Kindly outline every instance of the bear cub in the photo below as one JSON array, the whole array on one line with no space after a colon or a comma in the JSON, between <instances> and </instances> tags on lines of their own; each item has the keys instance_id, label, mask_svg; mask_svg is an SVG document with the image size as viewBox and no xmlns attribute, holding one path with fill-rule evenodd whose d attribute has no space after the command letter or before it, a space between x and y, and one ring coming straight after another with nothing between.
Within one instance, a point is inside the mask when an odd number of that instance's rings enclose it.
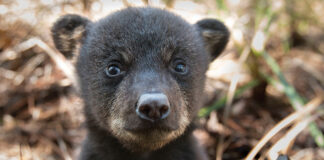
<instances>
[{"instance_id":1,"label":"bear cub","mask_svg":"<svg viewBox=\"0 0 324 160\"><path fill-rule=\"evenodd\" d=\"M91 21L78 15L69 14L62 17L52 26L52 35L56 48L67 57L72 56L74 52L78 52L76 66L81 94L84 104L84 113L86 117L87 136L83 144L79 159L85 160L203 160L208 158L197 144L192 134L193 128L193 120L202 104L205 76L209 63L223 51L229 39L229 31L220 21L213 19L204 19L192 25L173 13L160 9L148 7L144 8L134 8L130 7L116 12L96 22Z\"/></svg>"}]
</instances>

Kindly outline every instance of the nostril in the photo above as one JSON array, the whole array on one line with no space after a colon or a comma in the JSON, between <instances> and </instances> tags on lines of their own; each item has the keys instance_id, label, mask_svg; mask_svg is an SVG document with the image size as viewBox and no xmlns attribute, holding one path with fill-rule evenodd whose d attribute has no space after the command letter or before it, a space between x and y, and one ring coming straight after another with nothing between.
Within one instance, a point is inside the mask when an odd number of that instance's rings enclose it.
<instances>
[{"instance_id":1,"label":"nostril","mask_svg":"<svg viewBox=\"0 0 324 160\"><path fill-rule=\"evenodd\" d=\"M167 112L169 108L168 106L162 106L160 109L160 113L163 114Z\"/></svg>"},{"instance_id":2,"label":"nostril","mask_svg":"<svg viewBox=\"0 0 324 160\"><path fill-rule=\"evenodd\" d=\"M159 111L161 116L161 120L162 119L168 116L170 107L166 105L163 105L160 109Z\"/></svg>"},{"instance_id":3,"label":"nostril","mask_svg":"<svg viewBox=\"0 0 324 160\"><path fill-rule=\"evenodd\" d=\"M149 115L151 111L151 107L147 105L144 105L139 107L139 112L145 115Z\"/></svg>"}]
</instances>

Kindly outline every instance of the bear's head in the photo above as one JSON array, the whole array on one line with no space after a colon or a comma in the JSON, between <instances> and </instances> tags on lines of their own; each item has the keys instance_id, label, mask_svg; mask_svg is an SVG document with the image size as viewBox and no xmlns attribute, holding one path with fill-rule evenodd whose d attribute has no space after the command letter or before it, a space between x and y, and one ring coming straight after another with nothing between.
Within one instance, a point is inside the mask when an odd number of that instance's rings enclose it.
<instances>
[{"instance_id":1,"label":"bear's head","mask_svg":"<svg viewBox=\"0 0 324 160\"><path fill-rule=\"evenodd\" d=\"M164 10L153 8L128 8L112 14L96 22L92 22L86 18L76 15L66 15L59 19L52 28L52 34L56 48L65 55L71 56L73 52L79 50L76 66L82 95L85 105L85 112L88 123L99 127L116 138L127 148L132 151L155 150L160 148L183 134L192 121L202 104L203 93L206 71L210 62L218 56L224 49L229 39L229 32L222 22L212 19L204 19L193 25L189 24L178 16Z\"/></svg>"}]
</instances>

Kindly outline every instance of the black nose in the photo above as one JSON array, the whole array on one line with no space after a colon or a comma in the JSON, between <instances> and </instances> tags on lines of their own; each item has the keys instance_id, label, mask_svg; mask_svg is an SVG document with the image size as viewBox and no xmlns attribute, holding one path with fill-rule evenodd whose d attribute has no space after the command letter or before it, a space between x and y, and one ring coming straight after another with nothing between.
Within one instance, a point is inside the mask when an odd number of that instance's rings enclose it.
<instances>
[{"instance_id":1,"label":"black nose","mask_svg":"<svg viewBox=\"0 0 324 160\"><path fill-rule=\"evenodd\" d=\"M169 115L170 111L170 105L168 99L166 95L161 93L148 93L140 96L136 109L136 112L139 117L146 120L152 121L152 122L166 118Z\"/></svg>"}]
</instances>

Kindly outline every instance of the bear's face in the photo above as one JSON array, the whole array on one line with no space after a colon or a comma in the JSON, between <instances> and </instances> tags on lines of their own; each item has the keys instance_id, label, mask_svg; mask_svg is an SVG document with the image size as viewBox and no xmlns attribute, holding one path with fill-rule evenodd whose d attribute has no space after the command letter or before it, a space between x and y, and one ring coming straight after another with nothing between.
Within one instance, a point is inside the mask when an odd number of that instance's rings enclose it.
<instances>
[{"instance_id":1,"label":"bear's face","mask_svg":"<svg viewBox=\"0 0 324 160\"><path fill-rule=\"evenodd\" d=\"M75 49L74 45L81 44L80 53L76 64L82 94L85 104L85 112L87 119L114 136L127 148L133 151L148 151L158 149L183 134L201 106L205 75L210 59L216 57L224 48L228 39L228 32L224 25L215 20L207 20L201 21L194 25L189 24L177 16L163 10L151 8L129 8L113 14L97 22L93 23L81 17L73 15L68 15L64 17L55 24L52 30L55 44L62 53L69 50L64 46L69 46L71 52Z\"/></svg>"}]
</instances>

